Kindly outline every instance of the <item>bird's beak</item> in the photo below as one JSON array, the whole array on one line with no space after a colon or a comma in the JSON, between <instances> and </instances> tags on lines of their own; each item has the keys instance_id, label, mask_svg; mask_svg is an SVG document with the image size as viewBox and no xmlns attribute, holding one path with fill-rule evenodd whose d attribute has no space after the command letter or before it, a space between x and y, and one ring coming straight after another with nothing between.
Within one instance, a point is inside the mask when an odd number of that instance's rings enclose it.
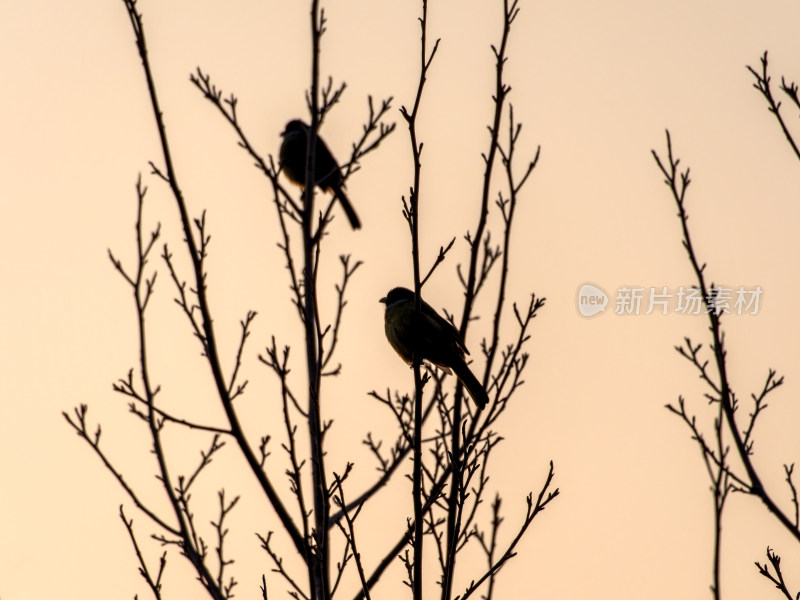
<instances>
[{"instance_id":1,"label":"bird's beak","mask_svg":"<svg viewBox=\"0 0 800 600\"><path fill-rule=\"evenodd\" d=\"M386 304L387 303L387 299L388 298L384 297L380 299L379 302L382 303Z\"/></svg>"}]
</instances>

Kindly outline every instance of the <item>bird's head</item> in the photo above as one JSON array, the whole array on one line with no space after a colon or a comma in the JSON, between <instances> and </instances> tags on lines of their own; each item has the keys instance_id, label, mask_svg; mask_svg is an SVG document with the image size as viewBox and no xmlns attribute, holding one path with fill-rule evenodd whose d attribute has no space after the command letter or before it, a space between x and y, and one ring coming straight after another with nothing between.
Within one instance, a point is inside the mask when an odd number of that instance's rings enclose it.
<instances>
[{"instance_id":1,"label":"bird's head","mask_svg":"<svg viewBox=\"0 0 800 600\"><path fill-rule=\"evenodd\" d=\"M385 304L387 307L398 302L405 301L414 301L414 293L409 289L401 287L396 287L389 291L386 296L380 299L380 302Z\"/></svg>"},{"instance_id":2,"label":"bird's head","mask_svg":"<svg viewBox=\"0 0 800 600\"><path fill-rule=\"evenodd\" d=\"M281 133L281 137L285 137L301 133L307 132L308 127L303 121L296 119L295 120L289 121L285 127L284 131Z\"/></svg>"}]
</instances>

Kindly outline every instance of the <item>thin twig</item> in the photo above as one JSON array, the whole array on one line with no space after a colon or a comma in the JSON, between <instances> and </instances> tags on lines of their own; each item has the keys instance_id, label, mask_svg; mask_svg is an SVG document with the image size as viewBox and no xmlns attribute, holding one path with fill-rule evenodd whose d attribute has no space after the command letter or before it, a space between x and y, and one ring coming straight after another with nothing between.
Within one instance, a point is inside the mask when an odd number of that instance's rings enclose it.
<instances>
[{"instance_id":1,"label":"thin twig","mask_svg":"<svg viewBox=\"0 0 800 600\"><path fill-rule=\"evenodd\" d=\"M781 103L774 98L771 88L771 78L768 74L768 55L766 50L761 58L761 71L759 72L749 65L747 67L748 71L753 75L756 81L753 85L766 99L768 106L768 110L774 114L784 134L796 157L800 160L800 149L789 129L780 111ZM782 77L782 84L781 88L800 110L800 101L797 94L797 85L793 83L788 84Z\"/></svg>"}]
</instances>

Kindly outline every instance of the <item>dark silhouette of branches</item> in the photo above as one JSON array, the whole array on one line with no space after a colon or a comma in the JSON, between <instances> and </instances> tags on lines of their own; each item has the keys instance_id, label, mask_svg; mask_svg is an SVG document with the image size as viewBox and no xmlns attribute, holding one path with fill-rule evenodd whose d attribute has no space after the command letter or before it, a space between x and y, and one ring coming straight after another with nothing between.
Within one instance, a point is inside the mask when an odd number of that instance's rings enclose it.
<instances>
[{"instance_id":1,"label":"dark silhouette of branches","mask_svg":"<svg viewBox=\"0 0 800 600\"><path fill-rule=\"evenodd\" d=\"M340 520L336 524L346 541L345 553L350 548L354 560L361 585L361 590L365 596L366 600L370 600L369 587L367 583L364 568L362 564L361 556L357 548L355 529L354 524L360 512L363 505L359 505L351 516L348 510L344 495L342 484L342 477L334 473L335 483L335 488L334 502L341 510L346 526L342 525ZM339 575L343 574L343 569L339 569ZM342 564L346 564L347 554L346 557ZM352 465L348 464L348 470Z\"/></svg>"},{"instance_id":2,"label":"dark silhouette of branches","mask_svg":"<svg viewBox=\"0 0 800 600\"><path fill-rule=\"evenodd\" d=\"M768 72L768 54L766 50L760 60L760 71L748 65L747 68L756 80L753 85L764 97L767 102L768 109L776 118L786 139L799 161L800 159L800 150L781 112L782 103L774 98L771 83L771 77ZM799 112L800 110L800 99L798 95L798 85L793 81L787 81L782 75L780 89Z\"/></svg>"},{"instance_id":3,"label":"dark silhouette of branches","mask_svg":"<svg viewBox=\"0 0 800 600\"><path fill-rule=\"evenodd\" d=\"M422 0L422 15L420 19L421 38L420 49L420 74L412 108L410 112L404 106L400 109L408 127L414 167L413 182L407 203L403 197L404 214L410 229L412 245L412 263L415 298L414 314L413 318L415 323L420 322L421 298L421 284L419 250L419 203L422 143L418 141L416 124L428 71L436 53L440 40L435 41L432 48L428 52L427 39L428 22L427 15L427 0ZM406 559L409 578L408 584L413 590L413 599L421 600L423 596L423 557L424 525L423 502L422 414L423 380L421 376L421 357L418 352L418 345L415 341L412 364L415 384L413 434L413 462L412 489L414 522L413 543L413 559L410 564Z\"/></svg>"},{"instance_id":4,"label":"dark silhouette of branches","mask_svg":"<svg viewBox=\"0 0 800 600\"><path fill-rule=\"evenodd\" d=\"M133 519L128 519L125 515L122 504L119 509L120 516L128 532L139 563L139 572L145 580L152 592L154 597L158 600L162 599L161 588L161 580L165 570L167 554L165 550L160 557L158 570L154 577L150 570L140 549L137 539L133 530Z\"/></svg>"},{"instance_id":5,"label":"dark silhouette of branches","mask_svg":"<svg viewBox=\"0 0 800 600\"><path fill-rule=\"evenodd\" d=\"M518 13L517 2L503 4L504 25L500 45L492 47L496 60L495 110L490 128L490 147L485 157L486 167L475 239L468 235L470 275L461 278L465 288L465 303L460 332L465 336L472 317L475 298L494 264L502 264L491 342L481 344L489 360L483 377L488 389L494 386L496 395L483 420L469 412L469 420L462 417L464 402L462 385L457 383L452 401L441 393L440 380L435 372L423 377L415 359L414 432L421 431L422 387L432 379L436 382L433 392L441 425L433 438L428 438L433 464L427 467L421 463L423 436L415 435L413 484L414 510L412 548L400 556L408 575L407 582L415 598L422 598L422 535L430 535L439 560L442 599L451 599L457 554L481 533L476 520L488 480L487 467L492 450L501 439L490 427L506 408L508 399L522 382L521 376L529 357L521 350L529 339L526 330L545 300L532 297L526 316L513 306L521 334L516 341L501 349L499 333L509 269L509 252L513 219L519 193L538 162L539 150L520 178L514 172L514 150L521 131L510 109L508 116L509 141L505 146L499 141L509 87L503 79L507 42L512 24ZM420 214L420 178L422 147L416 127L416 120L429 67L438 47L438 41L427 51L427 3L422 0L420 74L413 107L401 111L408 125L414 166L414 176L408 201L403 200L404 213L412 239L412 259L418 312L422 286L444 261L453 244L442 246L429 272L421 279L418 249L418 221ZM497 203L504 223L503 246L494 248L487 225L494 161L498 153L502 159L508 187L507 197L500 192ZM486 577L492 580L497 569L514 554L509 552L489 568ZM552 472L540 493L550 501L559 491L548 492ZM402 549L402 538L390 551L394 555ZM498 355L503 357L493 374L493 360ZM393 406L389 396L379 397L386 406ZM444 497L440 495L449 479L449 489ZM371 447L377 453L379 446L370 440ZM527 525L519 531L520 537Z\"/></svg>"},{"instance_id":6,"label":"dark silhouette of branches","mask_svg":"<svg viewBox=\"0 0 800 600\"><path fill-rule=\"evenodd\" d=\"M760 59L760 70L747 65L747 69L755 79L753 86L762 94L766 101L768 110L774 115L785 137L795 156L800 160L800 149L781 111L782 103L774 97L768 66L768 54L766 50ZM767 394L782 383L783 377L775 379L775 372L770 370L761 393L757 396L753 394L754 408L750 416L750 423L745 432L744 443L748 452L752 454L752 431L757 417L767 406L765 401ZM794 463L783 465L787 484L790 491L793 510L793 515L776 515L781 523L794 533L796 539L800 539L800 510L797 489L793 476ZM766 555L776 574L771 574L767 564L762 565L756 562L759 573L774 583L786 598L792 598L784 582L780 566L780 557L768 547ZM793 81L789 81L781 75L780 90L796 110L800 111L800 99L798 95L798 85ZM794 598L800 598L799 592Z\"/></svg>"},{"instance_id":7,"label":"dark silhouette of branches","mask_svg":"<svg viewBox=\"0 0 800 600\"><path fill-rule=\"evenodd\" d=\"M503 27L500 44L492 47L496 62L495 73L494 112L489 130L489 149L484 156L485 166L480 211L474 239L467 233L466 239L470 245L469 269L465 285L465 297L459 332L465 337L473 314L475 300L497 258L501 257L501 270L494 312L491 342L481 344L487 359L482 383L489 392L495 356L500 348L499 330L505 306L506 287L510 265L510 246L513 221L520 191L538 163L540 147L520 178L515 177L514 168L515 149L522 127L514 121L513 106L508 109L508 140L505 146L499 142L506 99L511 90L504 78L504 66L508 59L506 52L512 25L519 12L518 1L503 0ZM464 439L465 462L461 463L463 388L459 383L456 389L451 431L452 479L448 503L447 550L443 573L442 600L449 600L452 595L452 584L455 573L456 553L466 544L474 515L474 511L462 521L465 496L457 491L464 486L464 475L471 472L470 462L478 458L474 453L477 439L490 439L493 435L487 426L505 409L507 398L491 404L482 428L476 429L479 414L471 423L469 432ZM506 196L499 192L497 202L503 221L503 245L492 249L490 233L487 229L489 198L493 184L494 160L500 153L508 187ZM532 298L527 322L518 322L521 333L545 301ZM516 359L501 364L495 377L504 379L508 373L507 369ZM527 355L522 355L521 362L516 363L520 374L527 360ZM488 445L483 460L485 466L493 445ZM524 336L517 340L517 350L521 349L526 340ZM484 485L482 478L477 492L482 492ZM480 493L476 493L475 508L480 500ZM478 274L479 259L482 265Z\"/></svg>"},{"instance_id":8,"label":"dark silhouette of branches","mask_svg":"<svg viewBox=\"0 0 800 600\"><path fill-rule=\"evenodd\" d=\"M492 50L496 59L496 89L494 95L494 113L490 130L490 144L488 154L484 155L485 167L479 217L474 242L467 233L467 240L471 245L469 264L469 273L465 286L465 301L459 330L462 338L466 338L467 328L471 317L474 299L481 282L476 280L476 271L479 255L479 249L488 216L489 196L491 192L494 159L497 153L501 122L506 95L511 89L503 80L503 70L506 60L505 53L512 23L518 12L516 0L511 6L504 0L503 5L504 14L502 35L499 49L493 45ZM453 461L452 478L448 503L446 550L443 567L442 600L449 600L452 595L453 578L455 573L455 560L461 534L462 509L465 498L459 491L463 486L464 475L470 471L469 466L461 463L461 417L463 397L463 387L459 384L456 389L452 422L456 425L450 429ZM500 251L491 251L490 232L486 234L486 249L483 273L487 273ZM488 363L482 383L486 387L488 374L492 367ZM501 280L500 294L502 298L506 280ZM506 225L506 231L510 233L510 220ZM497 340L494 340L493 349L497 348ZM498 313L503 309L498 305Z\"/></svg>"},{"instance_id":9,"label":"dark silhouette of branches","mask_svg":"<svg viewBox=\"0 0 800 600\"><path fill-rule=\"evenodd\" d=\"M262 469L260 463L243 433L226 384L218 354L206 291L206 275L203 262L207 240L204 234L204 219L195 222L200 234L200 250L195 239L185 200L178 182L169 148L168 139L162 111L157 100L156 89L149 63L141 18L134 0L124 0L135 33L161 145L165 168L164 172L154 166L154 171L168 183L178 207L186 245L192 263L194 282L193 292L196 304L190 307L184 296L185 282L180 282L179 289L182 305L203 346L205 356L211 370L220 401L230 425L231 434L239 446L246 461L298 551L306 553L306 544L286 510L272 484ZM197 326L195 312L199 313L201 326ZM165 246L165 261L168 253ZM176 283L180 280L175 276Z\"/></svg>"},{"instance_id":10,"label":"dark silhouette of branches","mask_svg":"<svg viewBox=\"0 0 800 600\"><path fill-rule=\"evenodd\" d=\"M706 277L706 265L697 258L688 227L688 214L686 208L686 192L691 181L689 167L682 171L679 167L680 160L673 155L671 136L667 130L667 153L665 159L653 149L652 154L663 176L677 207L682 230L683 244L694 273L697 287L703 300L709 322L711 363L705 358L702 344L695 344L688 338L676 350L693 365L708 389L705 396L709 403L717 405L718 409L713 426L713 441L709 442L695 416L688 412L684 398L680 397L677 405L668 404L667 408L682 419L692 432L692 438L698 445L709 475L714 501L715 532L714 549L714 582L711 588L715 598L721 598L720 579L721 523L725 501L732 490L759 498L773 516L800 542L800 533L797 520L796 489L791 478L791 467L784 465L795 508L794 520L778 505L762 483L752 459L754 452L754 427L759 416L767 406L766 397L783 384L783 377L777 377L775 370L769 370L761 391L751 395L753 406L744 427L736 420L740 403L730 383L722 319L725 309L716 303L719 291ZM729 456L731 445L742 467L734 467ZM766 70L766 56L763 65Z\"/></svg>"},{"instance_id":11,"label":"dark silhouette of branches","mask_svg":"<svg viewBox=\"0 0 800 600\"><path fill-rule=\"evenodd\" d=\"M518 13L517 2L503 1L504 24L500 44L492 47L496 60L496 91L476 233L467 235L469 275L462 279L466 297L459 331L465 336L477 313L475 301L480 291L490 289L489 275L500 267L491 331L480 343L486 362L482 377L491 401L484 410L475 410L465 400L461 384L414 356L414 396L390 389L369 394L391 412L395 429L385 441L369 430L362 441L376 462L377 476L361 490L350 489L351 461L336 469L327 464L326 435L334 421L322 419L326 377L341 374L345 368L337 353L348 327L345 317L352 280L363 263L347 253L339 257L340 276L330 291L318 288L335 200L317 192L314 150L321 126L344 95L348 85L320 74L322 43L328 21L318 0L310 0L311 78L305 96L309 125L305 162L306 185L299 195L283 187L280 167L272 156L259 153L241 122L239 100L233 93L226 95L199 66L188 79L233 130L234 138L265 179L280 227L278 247L288 273L288 289L301 329L306 381L299 384L290 374L293 369L291 345L272 337L258 358L276 380L284 424L267 423L255 438L244 432L235 400L249 392L247 360L257 312L251 309L239 318L235 349L226 357L217 344L215 324L222 322L209 303L210 275L207 268L213 224L203 209L193 213L176 168L136 0L123 0L138 49L161 155L149 163L152 177L166 188L175 207L185 256L162 241L160 224L147 234L143 218L147 188L137 180L136 259L130 267L109 250L111 263L132 292L136 316L138 364L114 382L111 389L125 399L135 422L145 425L161 503L130 482L101 444L101 427L90 425L84 403L63 417L88 445L151 525L151 537L165 547L155 568L144 554L131 520L119 509L143 579L155 599L166 597L163 582L170 547L187 558L209 598L230 599L239 591L229 539L231 516L241 497L217 484L215 502L208 503L199 481L212 479L210 465L223 455L240 459L257 484L260 499L273 521L256 535L277 580L282 580L290 597L306 600L328 600L348 584L347 568L357 576L356 598L370 598L389 565L401 561L414 598L423 598L434 576L423 577L424 550L437 557L442 600L452 600L458 555L469 546L486 556L486 569L470 578L460 599L485 589L484 598L491 600L497 573L516 553L516 547L537 515L560 493L553 485L553 462L537 494L530 493L520 525L507 537L500 532L502 496L489 487L492 453L503 438L495 427L524 380L532 324L545 300L532 294L526 306L507 301L512 227L522 190L538 162L539 149L520 174L514 152L522 129L506 100L510 89L503 76L510 28ZM174 290L174 303L188 333L196 339L223 417L212 423L169 405L151 373L148 313L159 272L150 262L154 255L164 263ZM441 244L426 273L420 268L419 229L423 141L417 127L426 79L440 41L429 44L427 1L422 0L420 74L412 106L400 111L408 127L414 167L409 196L402 199L411 238L417 316L424 285L456 251L455 237ZM363 510L380 510L379 493L398 475L411 479L411 515L402 515L380 553L364 555L358 540ZM377 149L396 126L386 122L393 98L377 101L368 95L365 120L341 169L344 181L361 169L365 156ZM174 448L165 442L167 430L185 432L198 453L188 470L177 470ZM291 500L287 505L268 469L275 435L279 436ZM502 220L501 244L493 243L488 224L489 211L497 209ZM508 340L500 331L504 313L511 309L516 325ZM485 498L494 497L488 526L483 525ZM493 179L499 156L505 178L499 183ZM268 598L267 575L261 575L260 597Z\"/></svg>"},{"instance_id":12,"label":"dark silhouette of branches","mask_svg":"<svg viewBox=\"0 0 800 600\"><path fill-rule=\"evenodd\" d=\"M800 592L793 596L789 591L786 585L780 565L781 561L781 557L771 548L767 547L766 553L769 565L765 562L763 565L757 561L755 563L759 573L776 585L775 586L788 600L796 600L800 599ZM774 572L769 570L770 564Z\"/></svg>"},{"instance_id":13,"label":"dark silhouette of branches","mask_svg":"<svg viewBox=\"0 0 800 600\"><path fill-rule=\"evenodd\" d=\"M86 440L136 505L162 531L154 537L166 545L176 545L189 560L197 572L198 578L212 598L227 599L236 581L232 580L227 588L220 587L207 562L208 546L196 528L193 513L189 506L190 498L188 490L210 461L211 457L221 446L219 433L215 433L211 447L207 453L202 453L199 465L189 477L179 475L175 484L169 470L161 434L166 421L155 409L155 400L161 388L150 381L146 339L145 314L154 289L157 274L147 275L147 267L150 254L161 232L158 226L145 241L142 218L146 190L139 179L136 187L137 197L136 244L138 257L134 270L130 271L109 251L109 255L114 266L131 288L136 310L139 342L139 384L135 386L131 373L123 383L114 386L115 390L123 395L135 397L146 405L146 419L152 443L152 451L157 463L158 478L173 513L171 517L162 516L144 503L100 446L101 426L91 435L86 419L88 408L83 404L71 415L65 412L64 417L80 436ZM166 563L166 557L162 557L158 575L155 580L149 575L134 535L131 522L120 513L132 540L140 565L140 570L154 594L160 593L160 579ZM217 557L222 557L223 538L218 538ZM219 564L220 577L224 566L224 561Z\"/></svg>"},{"instance_id":14,"label":"dark silhouette of branches","mask_svg":"<svg viewBox=\"0 0 800 600\"><path fill-rule=\"evenodd\" d=\"M547 477L538 495L535 504L531 493L527 498L527 511L523 522L516 535L499 558L494 559L494 553L496 549L496 534L502 520L499 516L500 500L497 496L493 508L494 517L492 521L492 545L487 553L489 567L479 580L470 583L463 595L456 596L456 600L465 600L477 591L482 584L488 579L493 581L495 575L509 559L516 556L515 548L536 516L559 494L558 490L548 491L550 485L554 476L554 467L551 461ZM490 598L493 585L489 586L489 591L485 597Z\"/></svg>"}]
</instances>

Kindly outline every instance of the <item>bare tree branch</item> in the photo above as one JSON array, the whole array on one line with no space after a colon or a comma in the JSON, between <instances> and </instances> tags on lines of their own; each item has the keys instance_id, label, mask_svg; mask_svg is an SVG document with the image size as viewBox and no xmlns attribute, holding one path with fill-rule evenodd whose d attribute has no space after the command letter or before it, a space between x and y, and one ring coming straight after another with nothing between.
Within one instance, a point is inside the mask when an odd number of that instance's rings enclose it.
<instances>
[{"instance_id":1,"label":"bare tree branch","mask_svg":"<svg viewBox=\"0 0 800 600\"><path fill-rule=\"evenodd\" d=\"M748 65L747 68L757 81L753 85L764 97L767 102L769 111L774 114L784 134L796 157L800 160L800 149L789 129L780 111L781 106L781 102L776 101L772 93L771 84L771 78L768 73L768 58L766 50L761 58L761 68L760 72ZM781 88L799 110L800 108L800 100L797 93L798 87L794 82L787 83L782 76Z\"/></svg>"}]
</instances>

